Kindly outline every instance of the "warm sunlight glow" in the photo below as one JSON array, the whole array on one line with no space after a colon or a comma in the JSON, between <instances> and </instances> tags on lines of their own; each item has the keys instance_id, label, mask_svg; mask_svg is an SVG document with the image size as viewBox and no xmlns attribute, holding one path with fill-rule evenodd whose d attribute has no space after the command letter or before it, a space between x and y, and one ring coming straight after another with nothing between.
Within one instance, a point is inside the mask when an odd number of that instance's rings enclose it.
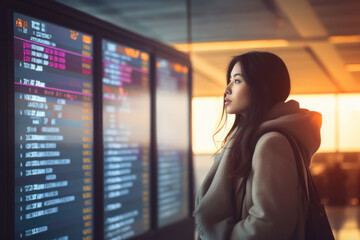
<instances>
[{"instance_id":1,"label":"warm sunlight glow","mask_svg":"<svg viewBox=\"0 0 360 240\"><path fill-rule=\"evenodd\" d=\"M288 100L293 99L299 102L301 108L305 108L322 114L321 145L318 152L349 152L360 151L360 94L313 94L311 95L290 95ZM213 154L217 149L212 139L217 123L220 119L222 110L223 97L208 97L206 98L193 98L192 102L193 146L193 150L194 154ZM234 120L233 115L229 115L230 118L227 125L226 130L218 134L217 140L222 140L231 127ZM217 147L220 146L221 141L217 141Z\"/></svg>"},{"instance_id":2,"label":"warm sunlight glow","mask_svg":"<svg viewBox=\"0 0 360 240\"><path fill-rule=\"evenodd\" d=\"M360 151L360 94L343 94L339 96L339 110L340 108L339 115L339 151L345 151L349 152Z\"/></svg>"},{"instance_id":3,"label":"warm sunlight glow","mask_svg":"<svg viewBox=\"0 0 360 240\"><path fill-rule=\"evenodd\" d=\"M194 154L213 154L221 144L221 140L225 137L231 126L234 119L234 115L228 115L228 123L226 129L217 134L215 140L217 140L217 148L215 145L212 137L215 132L217 125L220 120L222 111L223 101L223 97L205 97L200 98L193 98L192 103L192 114L193 134L192 132L193 150Z\"/></svg>"},{"instance_id":4,"label":"warm sunlight glow","mask_svg":"<svg viewBox=\"0 0 360 240\"><path fill-rule=\"evenodd\" d=\"M188 52L191 47L192 52L193 51L212 51L241 49L262 48L285 47L289 46L289 42L286 40L279 39L275 39L273 40L262 40L240 41L217 42L207 42L187 44L174 44L173 46L180 51Z\"/></svg>"},{"instance_id":5,"label":"warm sunlight glow","mask_svg":"<svg viewBox=\"0 0 360 240\"><path fill-rule=\"evenodd\" d=\"M335 96L332 94L319 94L317 95L290 95L288 100L293 99L299 102L301 108L305 108L312 111L316 111L322 114L321 140L321 145L318 152L335 152L335 124Z\"/></svg>"}]
</instances>

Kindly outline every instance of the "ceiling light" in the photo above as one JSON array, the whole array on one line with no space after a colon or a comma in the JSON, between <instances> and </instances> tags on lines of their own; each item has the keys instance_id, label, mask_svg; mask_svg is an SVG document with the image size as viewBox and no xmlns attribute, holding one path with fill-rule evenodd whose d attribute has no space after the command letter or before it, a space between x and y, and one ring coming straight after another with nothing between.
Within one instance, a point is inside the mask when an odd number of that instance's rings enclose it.
<instances>
[{"instance_id":1,"label":"ceiling light","mask_svg":"<svg viewBox=\"0 0 360 240\"><path fill-rule=\"evenodd\" d=\"M360 35L347 35L343 36L332 36L328 38L328 40L329 42L334 44L347 43L359 43L360 41Z\"/></svg>"},{"instance_id":2,"label":"ceiling light","mask_svg":"<svg viewBox=\"0 0 360 240\"><path fill-rule=\"evenodd\" d=\"M289 42L286 40L278 39L274 39L276 40L262 40L240 41L217 42L207 42L187 44L174 44L173 46L177 49L181 51L188 52L190 48L191 50L192 51L200 52L205 51L214 51L233 50L240 49L263 48L285 47L289 46Z\"/></svg>"},{"instance_id":3,"label":"ceiling light","mask_svg":"<svg viewBox=\"0 0 360 240\"><path fill-rule=\"evenodd\" d=\"M360 72L360 64L347 64L346 67L347 71L352 72Z\"/></svg>"}]
</instances>

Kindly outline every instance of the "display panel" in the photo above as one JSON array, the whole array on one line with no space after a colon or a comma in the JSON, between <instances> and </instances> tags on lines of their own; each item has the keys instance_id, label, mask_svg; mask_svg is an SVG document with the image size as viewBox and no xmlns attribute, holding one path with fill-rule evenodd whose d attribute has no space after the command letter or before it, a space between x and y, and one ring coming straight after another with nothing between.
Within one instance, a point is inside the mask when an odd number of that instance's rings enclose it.
<instances>
[{"instance_id":1,"label":"display panel","mask_svg":"<svg viewBox=\"0 0 360 240\"><path fill-rule=\"evenodd\" d=\"M15 239L45 239L58 240L81 239L86 240L93 239L93 132L93 110L92 37L76 30L63 27L14 12L13 22L14 30L14 54L15 154Z\"/></svg>"},{"instance_id":2,"label":"display panel","mask_svg":"<svg viewBox=\"0 0 360 240\"><path fill-rule=\"evenodd\" d=\"M158 223L159 227L171 224L189 216L189 175L188 171L189 159L189 106L188 83L188 67L180 64L163 59L157 58L156 65L157 84L156 93L156 120L157 152L157 165L158 173L157 182L158 188L157 192L158 202Z\"/></svg>"},{"instance_id":3,"label":"display panel","mask_svg":"<svg viewBox=\"0 0 360 240\"><path fill-rule=\"evenodd\" d=\"M102 45L103 61L103 119L104 169L104 239L125 239L142 234L150 229L150 121L150 93L149 85L150 67L149 54L139 50L103 39Z\"/></svg>"}]
</instances>

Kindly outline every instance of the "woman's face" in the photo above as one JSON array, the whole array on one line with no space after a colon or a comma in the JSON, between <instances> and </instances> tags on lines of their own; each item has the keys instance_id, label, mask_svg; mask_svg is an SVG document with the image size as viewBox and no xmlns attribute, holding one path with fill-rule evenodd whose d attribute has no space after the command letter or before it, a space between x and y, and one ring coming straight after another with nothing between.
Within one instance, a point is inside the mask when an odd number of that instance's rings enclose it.
<instances>
[{"instance_id":1,"label":"woman's face","mask_svg":"<svg viewBox=\"0 0 360 240\"><path fill-rule=\"evenodd\" d=\"M224 98L227 114L244 114L246 109L250 104L250 93L249 88L244 79L240 62L237 62L234 66L231 72L230 79L229 83L225 89L225 100Z\"/></svg>"}]
</instances>

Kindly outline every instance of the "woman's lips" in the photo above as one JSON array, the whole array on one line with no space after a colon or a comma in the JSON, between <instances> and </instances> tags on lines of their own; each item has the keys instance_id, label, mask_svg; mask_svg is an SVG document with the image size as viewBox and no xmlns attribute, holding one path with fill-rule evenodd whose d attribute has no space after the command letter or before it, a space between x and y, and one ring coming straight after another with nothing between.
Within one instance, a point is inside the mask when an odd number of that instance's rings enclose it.
<instances>
[{"instance_id":1,"label":"woman's lips","mask_svg":"<svg viewBox=\"0 0 360 240\"><path fill-rule=\"evenodd\" d=\"M232 102L229 100L225 100L225 105L230 104Z\"/></svg>"}]
</instances>

